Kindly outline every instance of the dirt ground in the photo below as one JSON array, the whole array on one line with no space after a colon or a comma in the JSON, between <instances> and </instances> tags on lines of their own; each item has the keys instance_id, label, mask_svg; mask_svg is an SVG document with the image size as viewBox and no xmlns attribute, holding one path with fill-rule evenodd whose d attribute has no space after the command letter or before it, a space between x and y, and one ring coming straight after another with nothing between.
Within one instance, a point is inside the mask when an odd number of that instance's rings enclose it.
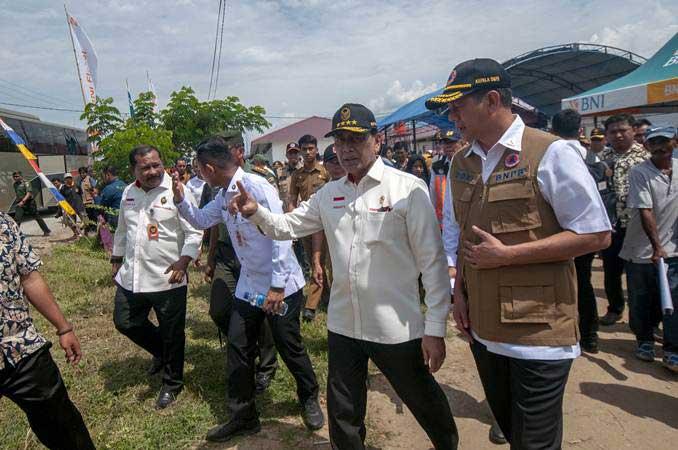
<instances>
[{"instance_id":1,"label":"dirt ground","mask_svg":"<svg viewBox=\"0 0 678 450\"><path fill-rule=\"evenodd\" d=\"M564 404L564 430L563 449L615 450L624 448L663 450L675 449L678 435L678 376L661 367L661 347L657 346L658 359L653 363L638 361L633 355L635 345L626 314L622 322L610 327L600 327L600 353L596 355L584 354L574 362L567 387ZM468 345L459 337L450 323L447 341L447 358L443 367L435 376L448 397L459 430L462 450L508 449L509 445L497 446L488 441L490 418L482 389ZM382 375L376 369L371 371L368 405L368 441L372 449L431 449L430 442L409 411L400 401ZM230 446L201 445L197 448L252 450L256 449L269 450L290 448L309 449L329 448L327 425L317 433L306 433L298 417L274 420L264 420L262 433L238 441ZM71 233L53 220L48 220L54 236L43 239L35 222L24 224L22 230L32 236L33 245L44 253ZM595 261L593 278L600 314L604 314L606 305L600 260ZM298 443L289 447L290 435ZM320 403L325 407L324 396Z\"/></svg>"}]
</instances>

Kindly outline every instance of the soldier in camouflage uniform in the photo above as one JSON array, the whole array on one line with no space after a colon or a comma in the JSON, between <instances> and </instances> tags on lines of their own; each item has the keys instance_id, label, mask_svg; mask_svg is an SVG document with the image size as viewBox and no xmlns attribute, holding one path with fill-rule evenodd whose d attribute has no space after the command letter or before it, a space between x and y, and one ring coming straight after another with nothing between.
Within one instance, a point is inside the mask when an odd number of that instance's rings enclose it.
<instances>
[{"instance_id":1,"label":"soldier in camouflage uniform","mask_svg":"<svg viewBox=\"0 0 678 450\"><path fill-rule=\"evenodd\" d=\"M603 260L605 289L609 304L607 313L600 320L600 325L611 325L620 320L624 309L624 302L621 277L624 271L624 260L619 257L631 211L627 208L626 203L629 190L629 172L631 168L648 159L650 155L643 146L634 141L634 127L635 121L632 115L620 114L609 117L605 122L605 136L610 146L603 151L600 157L610 168L613 178L612 184L616 195L616 218L612 219L613 226L612 241L610 247L601 252Z\"/></svg>"}]
</instances>

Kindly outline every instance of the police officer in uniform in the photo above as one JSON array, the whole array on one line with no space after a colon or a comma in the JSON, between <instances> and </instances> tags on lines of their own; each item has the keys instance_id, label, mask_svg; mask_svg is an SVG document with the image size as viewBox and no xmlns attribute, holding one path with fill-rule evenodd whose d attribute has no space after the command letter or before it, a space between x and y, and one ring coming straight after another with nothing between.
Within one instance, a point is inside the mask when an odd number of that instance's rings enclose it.
<instances>
[{"instance_id":1,"label":"police officer in uniform","mask_svg":"<svg viewBox=\"0 0 678 450\"><path fill-rule=\"evenodd\" d=\"M278 190L278 181L276 173L272 169L268 167L268 161L266 157L262 154L256 154L251 158L252 164L250 168L251 172L264 177L268 182Z\"/></svg>"},{"instance_id":2,"label":"police officer in uniform","mask_svg":"<svg viewBox=\"0 0 678 450\"><path fill-rule=\"evenodd\" d=\"M611 227L602 201L577 149L554 136L528 127L512 111L511 80L502 65L492 59L474 59L460 64L452 71L443 92L427 101L428 109L448 108L450 117L470 145L454 156L448 182L453 203L447 233L458 236L456 281L454 291L454 317L458 329L468 337L488 402L512 449L560 449L562 440L562 400L572 360L580 354L574 257L597 251L609 245Z\"/></svg>"},{"instance_id":3,"label":"police officer in uniform","mask_svg":"<svg viewBox=\"0 0 678 450\"><path fill-rule=\"evenodd\" d=\"M308 135L304 135L299 140L299 145L303 160L303 166L293 173L291 181L289 195L289 200L290 210L296 208L301 202L306 201L326 183L330 179L328 174L323 165L317 161L318 150L317 145L317 140L314 136ZM309 283L306 304L302 316L305 321L312 321L315 317L316 310L323 296L323 286L317 283ZM308 259L309 264L312 264L312 236L301 239L305 255Z\"/></svg>"},{"instance_id":4,"label":"police officer in uniform","mask_svg":"<svg viewBox=\"0 0 678 450\"><path fill-rule=\"evenodd\" d=\"M16 170L13 174L13 186L15 193L15 214L14 218L18 226L20 226L25 216L30 216L34 218L43 232L44 236L49 236L51 232L44 220L38 215L36 202L35 201L30 184L23 177L22 172Z\"/></svg>"},{"instance_id":5,"label":"police officer in uniform","mask_svg":"<svg viewBox=\"0 0 678 450\"><path fill-rule=\"evenodd\" d=\"M446 181L450 163L454 154L461 148L463 143L460 133L453 127L445 127L440 129L437 135L437 141L442 148L443 152L439 159L432 164L431 169L432 174L429 188L431 199L439 224L442 230L443 209L446 187Z\"/></svg>"},{"instance_id":6,"label":"police officer in uniform","mask_svg":"<svg viewBox=\"0 0 678 450\"><path fill-rule=\"evenodd\" d=\"M299 167L299 162L300 148L296 142L289 142L286 147L286 156L288 161L279 171L278 178L280 198L283 203L283 209L288 210L290 184L292 175Z\"/></svg>"},{"instance_id":7,"label":"police officer in uniform","mask_svg":"<svg viewBox=\"0 0 678 450\"><path fill-rule=\"evenodd\" d=\"M219 331L220 341L222 336L228 336L229 325L234 299L234 295L240 274L241 267L225 225L221 223L210 229L210 240L207 267L207 278L211 279L210 300L209 314ZM257 343L258 363L256 367L255 382L255 394L261 394L269 387L276 373L278 365L275 346L270 326L264 321L258 336ZM226 144L237 163L245 172L259 175L269 180L268 172L255 170L244 160L244 141L240 132L234 131L225 133L224 137ZM203 197L200 203L202 207L211 201L220 190L206 186L211 195Z\"/></svg>"}]
</instances>

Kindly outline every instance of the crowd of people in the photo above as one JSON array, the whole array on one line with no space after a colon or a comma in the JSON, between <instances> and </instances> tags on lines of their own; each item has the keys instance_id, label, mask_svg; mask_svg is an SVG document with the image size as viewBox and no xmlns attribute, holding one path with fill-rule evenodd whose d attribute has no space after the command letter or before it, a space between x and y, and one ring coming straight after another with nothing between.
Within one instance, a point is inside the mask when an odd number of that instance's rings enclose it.
<instances>
[{"instance_id":1,"label":"crowd of people","mask_svg":"<svg viewBox=\"0 0 678 450\"><path fill-rule=\"evenodd\" d=\"M453 126L439 130L434 151L429 156L410 153L405 141L385 146L373 113L362 104L346 103L335 112L329 134L335 141L321 153L315 136L306 135L287 145L285 162L270 162L261 154L246 160L244 140L239 131L208 137L196 147L193 161L180 157L172 168L165 168L160 152L150 144L134 148L128 158L135 182L123 184L113 167L105 169L101 192L90 171L82 167L78 185L68 173L54 184L85 221L89 205L102 205L116 231L110 260L116 287L113 317L115 328L152 356L148 374L162 373L163 381L155 406L161 410L173 404L184 387L183 378L188 267L206 250L205 278L211 283L209 314L227 347L227 421L208 431L206 440L220 442L261 431L256 400L276 376L278 354L294 378L302 420L310 431L323 427L326 416L319 403L321 389L304 344L299 322L315 320L318 308L327 308L328 347L327 418L332 449L365 449L368 360L378 366L437 449L456 449L460 440L448 400L434 376L446 358L445 339L450 309L460 336L468 340L494 421L490 440L510 443L512 449L560 449L563 436L563 398L572 361L582 352L599 352L597 329L620 321L625 303L620 277L627 272L630 327L636 338L638 359L655 362L655 340L663 341L662 364L678 373L678 315L664 314L660 303L658 263L665 264L674 306L678 298L678 198L676 130L618 113L585 136L578 113L567 109L554 115L550 132L529 128L512 112L511 79L499 62L477 58L455 66L441 94L428 99L426 106L447 115ZM28 312L28 301L54 325L69 362L76 364L81 356L79 343L37 270L41 262L18 227L24 215L34 214L29 190L19 172L15 176L17 203L16 223L0 212L5 266L0 311L0 392L23 408L37 437L49 448L94 448L84 422L67 394L45 339L36 331ZM599 319L591 279L593 260L601 255L609 310ZM74 237L81 232L71 216ZM153 309L158 325L148 319Z\"/></svg>"}]
</instances>

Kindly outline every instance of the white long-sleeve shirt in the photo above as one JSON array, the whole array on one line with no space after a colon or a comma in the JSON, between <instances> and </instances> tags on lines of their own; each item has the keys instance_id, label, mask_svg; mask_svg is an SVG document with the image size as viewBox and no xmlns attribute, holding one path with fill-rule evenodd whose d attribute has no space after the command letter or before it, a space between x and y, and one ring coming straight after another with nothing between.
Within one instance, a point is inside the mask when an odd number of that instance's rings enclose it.
<instances>
[{"instance_id":1,"label":"white long-sleeve shirt","mask_svg":"<svg viewBox=\"0 0 678 450\"><path fill-rule=\"evenodd\" d=\"M201 209L185 199L177 207L184 218L198 229L206 229L219 223L225 224L241 266L240 274L235 293L236 298L243 299L245 293L267 293L270 287L284 288L286 297L303 288L305 284L304 276L292 249L291 241L274 241L260 232L255 225L240 215L233 216L228 211L228 205L232 197L239 192L235 182L240 181L259 203L277 213L282 213L282 204L274 187L262 176L245 173L240 167L234 175L228 188L220 190L213 200Z\"/></svg>"},{"instance_id":2,"label":"white long-sleeve shirt","mask_svg":"<svg viewBox=\"0 0 678 450\"><path fill-rule=\"evenodd\" d=\"M578 147L569 141L559 140L552 143L546 151L537 169L537 180L540 191L544 198L551 206L562 229L581 234L596 233L610 230L611 228L605 208L596 186L585 165ZM473 331L473 324L471 324L471 331L475 339L484 344L490 352L521 359L538 359L551 360L576 358L580 353L579 344L571 346L539 346L517 345L480 339ZM482 180L486 183L507 148L520 152L525 124L517 115L512 124L493 147L486 154L475 141L469 149L455 155L455 158L469 157L473 152L482 160ZM445 246L449 264L456 266L460 229L450 202L450 207L445 210L444 224ZM449 199L453 198L450 179L448 179Z\"/></svg>"},{"instance_id":3,"label":"white long-sleeve shirt","mask_svg":"<svg viewBox=\"0 0 678 450\"><path fill-rule=\"evenodd\" d=\"M451 292L437 220L429 199L427 186L414 176L386 166L378 157L368 173L356 185L346 177L326 184L307 201L288 214L276 214L261 206L250 219L268 235L276 239L289 239L302 237L324 229L333 267L333 281L328 311L327 327L332 332L357 339L388 344L401 343L427 335L445 337ZM421 310L417 280L420 272L426 293L425 302L428 308L424 315Z\"/></svg>"},{"instance_id":4,"label":"white long-sleeve shirt","mask_svg":"<svg viewBox=\"0 0 678 450\"><path fill-rule=\"evenodd\" d=\"M137 182L128 185L123 192L119 213L118 223L114 238L113 255L124 257L124 261L115 279L120 286L135 293L164 291L186 285L186 277L181 283L169 284L170 273L165 273L168 267L183 256L189 256L193 259L197 258L203 234L191 226L186 220L182 219L172 201L171 178L164 174L161 185L147 192L143 190ZM149 224L157 224L158 232L157 239L150 239L148 229ZM187 197L189 201L194 202L190 192Z\"/></svg>"}]
</instances>

